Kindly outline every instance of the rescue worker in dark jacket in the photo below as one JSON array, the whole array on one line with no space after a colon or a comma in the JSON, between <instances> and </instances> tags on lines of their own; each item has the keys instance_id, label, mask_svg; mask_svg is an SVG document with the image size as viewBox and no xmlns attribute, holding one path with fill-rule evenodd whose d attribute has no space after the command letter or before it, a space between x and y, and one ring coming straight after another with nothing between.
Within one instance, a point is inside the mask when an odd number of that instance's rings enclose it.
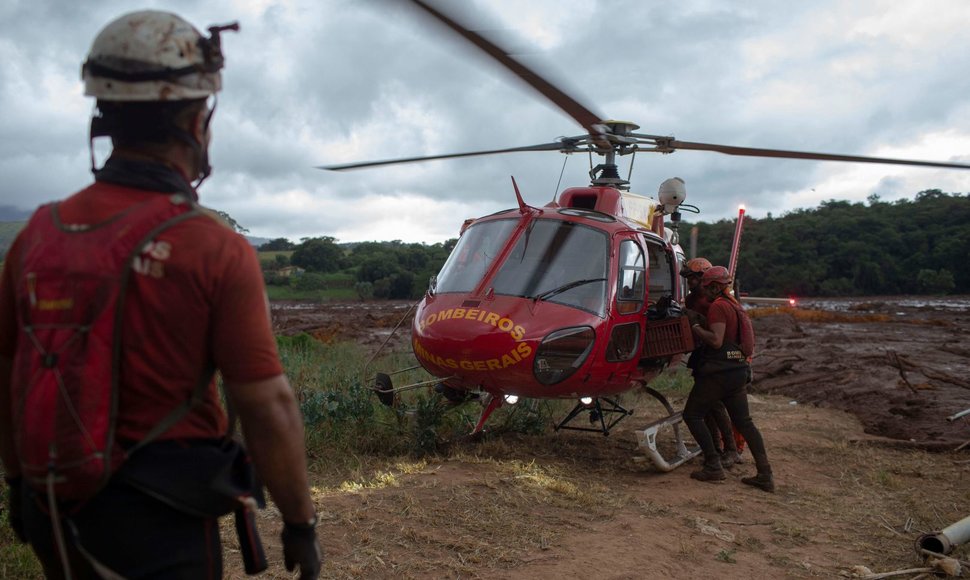
<instances>
[{"instance_id":1,"label":"rescue worker in dark jacket","mask_svg":"<svg viewBox=\"0 0 970 580\"><path fill-rule=\"evenodd\" d=\"M750 366L739 346L745 338L741 336L741 316L747 316L730 292L732 280L727 268L715 266L705 272L701 280L701 285L710 301L706 328L696 323L692 325L694 336L705 346L692 354L689 366L693 369L695 384L689 396L683 412L684 421L703 451L704 467L690 474L696 480L711 482L726 479L720 457L704 419L716 403L723 402L735 427L744 437L748 443L757 468L757 476L742 478L742 482L772 493L775 485L762 436L751 418L748 405L746 386L749 380Z\"/></svg>"},{"instance_id":2,"label":"rescue worker in dark jacket","mask_svg":"<svg viewBox=\"0 0 970 580\"><path fill-rule=\"evenodd\" d=\"M219 578L223 574L219 516L232 511L249 515L261 491L250 471L253 465L282 515L282 552L287 570L299 569L301 579L314 579L319 575L323 555L317 540L315 507L308 485L303 419L279 359L257 256L247 241L197 202L196 186L209 174L208 151L215 94L221 87L222 54L219 33L231 27L211 27L209 38L174 13L146 11L124 15L106 26L95 40L82 70L86 95L97 98L98 111L91 124L91 137L110 136L114 150L92 184L62 201L41 208L10 248L0 282L0 457L10 489L9 523L21 541L29 542L49 578ZM105 458L126 457L89 496L69 501L68 477L54 478L73 464L38 475L26 431L45 428L24 419L23 408L35 374L64 371L61 391L87 396L76 386L92 373L110 371L117 406L102 418L112 423ZM72 307L74 297L91 298L118 291L121 295L107 311L119 313L107 333L80 325L82 369L59 367L69 351L46 354L26 323L47 315L34 295L53 287L71 293L63 300L47 301L46 311L59 308L67 316L105 318L93 309ZM120 224L118 237L104 239L107 248L124 247L129 261L103 261L125 273L108 279L65 239L97 247L87 241ZM252 519L237 519L237 528L250 542L240 542L247 569L265 564ZM221 372L226 397L240 422L249 453L232 437L213 371ZM145 229L144 243L134 244L121 235ZM151 223L177 209L185 212L165 221L152 230ZM40 358L44 373L25 373ZM106 342L115 355L99 356ZM66 394L48 407L64 406Z\"/></svg>"}]
</instances>

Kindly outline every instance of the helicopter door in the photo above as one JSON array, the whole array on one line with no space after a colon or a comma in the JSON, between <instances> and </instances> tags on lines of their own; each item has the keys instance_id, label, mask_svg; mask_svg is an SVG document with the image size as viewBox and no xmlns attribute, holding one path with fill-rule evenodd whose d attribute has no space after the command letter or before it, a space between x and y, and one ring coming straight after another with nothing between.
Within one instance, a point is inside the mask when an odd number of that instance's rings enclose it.
<instances>
[{"instance_id":1,"label":"helicopter door","mask_svg":"<svg viewBox=\"0 0 970 580\"><path fill-rule=\"evenodd\" d=\"M666 298L665 302L674 298L675 283L674 278L674 270L670 255L666 252L662 241L645 238L648 254L648 306L655 306L661 299Z\"/></svg>"},{"instance_id":2,"label":"helicopter door","mask_svg":"<svg viewBox=\"0 0 970 580\"><path fill-rule=\"evenodd\" d=\"M645 295L646 271L643 252L640 246L632 239L622 240L619 247L618 274L618 287L616 309L619 314L628 314L641 311Z\"/></svg>"},{"instance_id":3,"label":"helicopter door","mask_svg":"<svg viewBox=\"0 0 970 580\"><path fill-rule=\"evenodd\" d=\"M631 360L639 353L639 345L642 332L642 316L638 315L643 310L646 287L646 272L645 255L640 245L633 239L621 239L619 246L617 266L618 270L615 309L617 323L612 329L606 352L606 359L611 362L617 362Z\"/></svg>"}]
</instances>

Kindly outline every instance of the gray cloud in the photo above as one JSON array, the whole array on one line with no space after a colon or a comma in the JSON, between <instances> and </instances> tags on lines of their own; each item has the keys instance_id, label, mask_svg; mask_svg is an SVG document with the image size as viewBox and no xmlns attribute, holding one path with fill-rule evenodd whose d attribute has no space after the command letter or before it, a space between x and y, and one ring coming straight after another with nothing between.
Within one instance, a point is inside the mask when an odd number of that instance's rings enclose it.
<instances>
[{"instance_id":1,"label":"gray cloud","mask_svg":"<svg viewBox=\"0 0 970 580\"><path fill-rule=\"evenodd\" d=\"M344 241L387 239L436 242L454 236L462 219L515 205L509 176L514 174L528 201L539 206L553 198L565 159L555 153L504 155L339 173L313 169L324 164L535 144L583 132L569 117L456 39L391 1L217 0L203 4L181 0L146 4L180 13L200 27L240 19L242 31L223 40L228 60L214 131L212 158L217 171L201 190L204 202L229 212L255 235L270 237L332 235ZM734 5L699 1L664 3L617 0L611 2L478 0L466 10L482 27L499 32L526 58L602 114L639 123L646 134L673 134L684 140L747 146L931 159L970 158L970 78L970 42L961 25L970 19L970 6L960 0L932 0L917 7L885 0L780 4L763 0ZM77 3L13 0L0 6L0 160L0 204L26 209L77 190L89 180L86 135L91 102L83 97L78 68L98 29L131 7L121 0ZM633 190L650 195L662 180L677 174L688 182L689 202L702 207L701 219L714 220L733 215L741 202L756 216L809 206L830 198L861 200L873 192L890 199L933 187L956 192L970 191L970 173L757 159L684 151L665 156L638 154L634 165ZM587 184L588 158L569 156L560 187Z\"/></svg>"}]
</instances>

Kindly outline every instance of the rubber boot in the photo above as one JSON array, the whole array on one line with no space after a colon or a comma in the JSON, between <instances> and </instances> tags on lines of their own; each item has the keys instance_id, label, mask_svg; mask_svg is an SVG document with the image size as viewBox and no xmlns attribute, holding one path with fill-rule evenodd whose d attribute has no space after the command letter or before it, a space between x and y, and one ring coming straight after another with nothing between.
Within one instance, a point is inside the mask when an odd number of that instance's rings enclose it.
<instances>
[{"instance_id":1,"label":"rubber boot","mask_svg":"<svg viewBox=\"0 0 970 580\"><path fill-rule=\"evenodd\" d=\"M737 464L743 463L743 459L736 449L728 449L723 452L720 457L720 461L721 465L724 469L728 469Z\"/></svg>"},{"instance_id":2,"label":"rubber boot","mask_svg":"<svg viewBox=\"0 0 970 580\"><path fill-rule=\"evenodd\" d=\"M705 459L704 465L702 469L694 471L689 476L697 481L712 482L725 480L726 476L718 457L716 457L711 460Z\"/></svg>"},{"instance_id":3,"label":"rubber boot","mask_svg":"<svg viewBox=\"0 0 970 580\"><path fill-rule=\"evenodd\" d=\"M775 485L773 479L773 475L770 473L759 473L757 475L750 477L745 477L741 479L742 483L753 486L768 492L775 492Z\"/></svg>"},{"instance_id":4,"label":"rubber boot","mask_svg":"<svg viewBox=\"0 0 970 580\"><path fill-rule=\"evenodd\" d=\"M757 469L757 474L752 477L746 477L741 479L742 483L761 489L767 492L775 492L775 485L770 465L768 462L766 454L754 454L754 457Z\"/></svg>"}]
</instances>

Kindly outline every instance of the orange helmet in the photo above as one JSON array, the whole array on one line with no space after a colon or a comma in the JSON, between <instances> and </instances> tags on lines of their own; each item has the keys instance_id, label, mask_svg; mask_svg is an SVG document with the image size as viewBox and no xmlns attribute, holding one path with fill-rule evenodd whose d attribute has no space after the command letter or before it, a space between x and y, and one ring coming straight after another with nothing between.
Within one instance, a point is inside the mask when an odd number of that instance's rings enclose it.
<instances>
[{"instance_id":1,"label":"orange helmet","mask_svg":"<svg viewBox=\"0 0 970 580\"><path fill-rule=\"evenodd\" d=\"M711 262L705 258L698 257L689 260L681 271L681 275L685 277L696 275L700 275L712 267Z\"/></svg>"},{"instance_id":2,"label":"orange helmet","mask_svg":"<svg viewBox=\"0 0 970 580\"><path fill-rule=\"evenodd\" d=\"M704 272L701 283L702 286L707 286L713 283L717 283L727 285L732 285L733 279L727 268L720 266L713 266Z\"/></svg>"}]
</instances>

